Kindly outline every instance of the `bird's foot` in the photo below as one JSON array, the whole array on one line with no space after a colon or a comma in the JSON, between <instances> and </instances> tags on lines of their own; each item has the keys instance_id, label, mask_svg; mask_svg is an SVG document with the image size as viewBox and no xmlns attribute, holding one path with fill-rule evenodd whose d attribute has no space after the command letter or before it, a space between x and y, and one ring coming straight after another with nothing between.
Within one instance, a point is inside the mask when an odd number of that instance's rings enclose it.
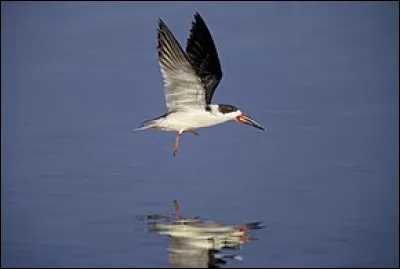
<instances>
[{"instance_id":1,"label":"bird's foot","mask_svg":"<svg viewBox=\"0 0 400 269\"><path fill-rule=\"evenodd\" d=\"M192 133L194 135L199 135L194 129L190 128L185 131Z\"/></svg>"}]
</instances>

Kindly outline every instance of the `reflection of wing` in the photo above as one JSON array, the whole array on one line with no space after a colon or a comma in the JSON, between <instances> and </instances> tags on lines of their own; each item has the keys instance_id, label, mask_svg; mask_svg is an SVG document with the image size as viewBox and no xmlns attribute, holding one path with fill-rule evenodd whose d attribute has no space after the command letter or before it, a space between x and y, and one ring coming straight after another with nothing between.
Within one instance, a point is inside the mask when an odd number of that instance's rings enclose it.
<instances>
[{"instance_id":1,"label":"reflection of wing","mask_svg":"<svg viewBox=\"0 0 400 269\"><path fill-rule=\"evenodd\" d=\"M209 30L204 21L197 12L195 15L195 20L192 24L192 27L190 32L190 36L187 42L186 52L190 62L197 74L201 79L205 89L206 89L206 103L210 104L214 93L222 77L222 73L220 63L215 45Z\"/></svg>"},{"instance_id":2,"label":"reflection of wing","mask_svg":"<svg viewBox=\"0 0 400 269\"><path fill-rule=\"evenodd\" d=\"M193 239L185 237L170 237L170 241L171 243L169 248L170 254L170 260L172 268L220 268L220 265L223 265L227 263L227 259L232 259L240 261L243 258L239 255L233 254L224 254L219 250L201 247L196 246L193 242Z\"/></svg>"},{"instance_id":3,"label":"reflection of wing","mask_svg":"<svg viewBox=\"0 0 400 269\"><path fill-rule=\"evenodd\" d=\"M204 108L206 104L205 101L205 91L202 82L189 62L184 52L175 38L163 21L159 20L158 41L158 47L159 61L164 81L165 94L168 111L182 110L192 108Z\"/></svg>"},{"instance_id":4,"label":"reflection of wing","mask_svg":"<svg viewBox=\"0 0 400 269\"><path fill-rule=\"evenodd\" d=\"M190 244L190 238L180 237L170 237L170 241L171 243L169 248L170 252L170 262L172 267L177 268L205 268L209 267L210 260L210 251L206 249L196 248Z\"/></svg>"}]
</instances>

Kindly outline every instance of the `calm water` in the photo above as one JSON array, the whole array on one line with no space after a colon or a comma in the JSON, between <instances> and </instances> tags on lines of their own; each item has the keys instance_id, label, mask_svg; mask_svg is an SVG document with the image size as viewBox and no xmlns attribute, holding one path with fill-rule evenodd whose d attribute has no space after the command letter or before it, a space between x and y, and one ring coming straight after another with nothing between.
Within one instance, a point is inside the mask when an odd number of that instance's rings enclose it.
<instances>
[{"instance_id":1,"label":"calm water","mask_svg":"<svg viewBox=\"0 0 400 269\"><path fill-rule=\"evenodd\" d=\"M7 267L168 267L168 238L147 233L136 217L141 214L168 213L173 212L172 199L178 199L185 215L199 215L203 218L229 224L261 220L268 228L256 232L259 240L242 248L243 262L229 262L228 267L399 267L399 150L399 52L399 10L396 2L313 3L195 3L23 3L1 2L1 266ZM132 131L144 120L165 113L164 98L156 51L156 29L159 16L164 20L182 44L186 41L192 17L197 10L202 14L213 34L223 67L224 77L215 96L215 102L234 104L267 128L266 133L235 123L199 130L200 136L183 135L179 156L172 158L173 133Z\"/></svg>"}]
</instances>

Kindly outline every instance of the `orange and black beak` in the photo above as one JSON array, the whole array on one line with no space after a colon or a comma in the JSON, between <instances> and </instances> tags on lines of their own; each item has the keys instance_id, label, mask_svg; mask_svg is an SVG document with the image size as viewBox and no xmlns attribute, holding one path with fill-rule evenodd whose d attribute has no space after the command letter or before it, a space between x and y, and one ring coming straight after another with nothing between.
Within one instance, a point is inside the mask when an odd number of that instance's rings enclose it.
<instances>
[{"instance_id":1,"label":"orange and black beak","mask_svg":"<svg viewBox=\"0 0 400 269\"><path fill-rule=\"evenodd\" d=\"M236 117L236 119L238 122L243 123L249 125L253 127L264 131L265 129L259 124L253 120L249 117L243 114L240 115Z\"/></svg>"}]
</instances>

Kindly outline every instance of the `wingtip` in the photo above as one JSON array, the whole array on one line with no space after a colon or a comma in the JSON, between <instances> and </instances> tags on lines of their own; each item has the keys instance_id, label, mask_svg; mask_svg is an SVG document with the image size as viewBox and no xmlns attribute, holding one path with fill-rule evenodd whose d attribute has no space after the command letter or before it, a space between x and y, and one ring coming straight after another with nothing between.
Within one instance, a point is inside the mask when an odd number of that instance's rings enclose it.
<instances>
[{"instance_id":1,"label":"wingtip","mask_svg":"<svg viewBox=\"0 0 400 269\"><path fill-rule=\"evenodd\" d=\"M204 22L204 20L198 11L196 11L194 16L195 20L196 21L200 21Z\"/></svg>"},{"instance_id":2,"label":"wingtip","mask_svg":"<svg viewBox=\"0 0 400 269\"><path fill-rule=\"evenodd\" d=\"M159 29L161 29L165 27L166 25L164 21L160 18L158 20Z\"/></svg>"},{"instance_id":3,"label":"wingtip","mask_svg":"<svg viewBox=\"0 0 400 269\"><path fill-rule=\"evenodd\" d=\"M159 18L158 22L157 37L159 41L160 41L162 33L166 31L167 27L164 21L160 18ZM160 47L160 43L158 43L157 48L158 50Z\"/></svg>"}]
</instances>

